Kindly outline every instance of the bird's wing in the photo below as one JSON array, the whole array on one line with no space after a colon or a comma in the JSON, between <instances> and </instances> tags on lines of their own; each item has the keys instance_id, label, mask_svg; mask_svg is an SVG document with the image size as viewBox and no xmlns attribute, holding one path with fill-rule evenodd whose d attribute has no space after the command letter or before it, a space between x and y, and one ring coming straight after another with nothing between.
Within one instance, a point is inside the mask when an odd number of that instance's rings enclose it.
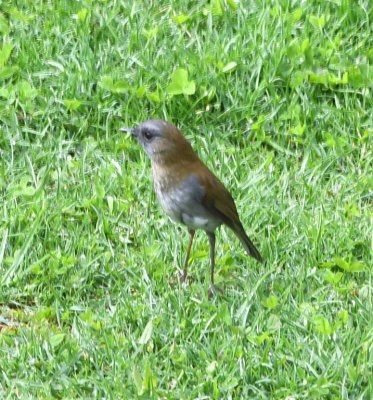
<instances>
[{"instance_id":1,"label":"bird's wing","mask_svg":"<svg viewBox=\"0 0 373 400\"><path fill-rule=\"evenodd\" d=\"M205 165L201 163L201 167L197 171L198 178L201 184L205 189L203 198L202 199L202 203L206 209L214 215L222 220L222 222L232 228L238 225L241 225L236 206L232 197L228 191L217 177L209 171Z\"/></svg>"},{"instance_id":2,"label":"bird's wing","mask_svg":"<svg viewBox=\"0 0 373 400\"><path fill-rule=\"evenodd\" d=\"M263 258L246 233L240 220L234 200L228 191L216 176L214 175L203 165L204 169L200 167L198 177L201 184L205 189L204 196L202 200L202 203L207 210L218 218L230 228L232 229L239 239L248 254L255 258L258 262L263 262Z\"/></svg>"}]
</instances>

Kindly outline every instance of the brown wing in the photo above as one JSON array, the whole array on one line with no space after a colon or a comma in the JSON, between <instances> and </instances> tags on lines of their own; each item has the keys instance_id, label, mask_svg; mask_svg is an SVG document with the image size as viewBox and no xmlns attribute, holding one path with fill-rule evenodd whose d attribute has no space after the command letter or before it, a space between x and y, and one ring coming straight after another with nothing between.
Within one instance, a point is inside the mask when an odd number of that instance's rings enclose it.
<instances>
[{"instance_id":1,"label":"brown wing","mask_svg":"<svg viewBox=\"0 0 373 400\"><path fill-rule=\"evenodd\" d=\"M202 200L203 204L209 212L221 219L224 224L231 228L240 240L247 253L258 261L263 263L263 258L255 246L247 235L239 218L236 206L232 197L228 191L216 176L212 174L201 161L201 166L196 170L199 180L206 191Z\"/></svg>"},{"instance_id":2,"label":"brown wing","mask_svg":"<svg viewBox=\"0 0 373 400\"><path fill-rule=\"evenodd\" d=\"M219 179L201 162L200 166L196 170L198 178L205 190L205 194L202 200L203 205L205 206L207 210L221 219L223 223L224 223L233 229L237 224L241 225L236 206L232 197Z\"/></svg>"}]
</instances>

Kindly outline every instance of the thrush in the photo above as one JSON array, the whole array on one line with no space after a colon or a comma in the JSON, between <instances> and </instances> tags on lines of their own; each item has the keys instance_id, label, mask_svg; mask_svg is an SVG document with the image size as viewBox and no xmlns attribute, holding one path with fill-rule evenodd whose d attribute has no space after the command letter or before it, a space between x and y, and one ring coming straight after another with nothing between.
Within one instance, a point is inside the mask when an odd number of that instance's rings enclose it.
<instances>
[{"instance_id":1,"label":"thrush","mask_svg":"<svg viewBox=\"0 0 373 400\"><path fill-rule=\"evenodd\" d=\"M247 253L259 262L263 262L263 258L246 233L239 217L235 203L231 195L222 183L207 167L199 158L190 144L176 126L159 119L151 119L133 128L122 128L121 131L129 132L136 138L143 148L151 161L155 193L162 208L173 220L186 226L190 235L190 239L180 280L183 281L188 277L187 268L196 229L201 229L206 232L210 246L210 261L211 267L210 276L211 282L208 293L210 297L218 289L215 285L214 279L215 257L215 229L222 225L228 226L236 235Z\"/></svg>"}]
</instances>

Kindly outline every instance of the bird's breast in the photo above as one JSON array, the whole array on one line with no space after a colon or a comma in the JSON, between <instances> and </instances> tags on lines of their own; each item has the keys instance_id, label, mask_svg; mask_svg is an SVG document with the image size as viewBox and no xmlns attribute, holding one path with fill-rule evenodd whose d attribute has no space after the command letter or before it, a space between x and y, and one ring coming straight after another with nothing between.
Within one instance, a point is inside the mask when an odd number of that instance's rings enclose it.
<instances>
[{"instance_id":1,"label":"bird's breast","mask_svg":"<svg viewBox=\"0 0 373 400\"><path fill-rule=\"evenodd\" d=\"M203 201L205 194L204 189L194 174L177 182L173 178L171 183L169 177L160 178L159 176L154 176L154 187L157 198L161 206L164 210L172 219L185 225L192 229L202 229L211 232L215 230L217 226L221 225L222 221L213 214L204 206Z\"/></svg>"},{"instance_id":2,"label":"bird's breast","mask_svg":"<svg viewBox=\"0 0 373 400\"><path fill-rule=\"evenodd\" d=\"M182 218L180 212L180 208L179 204L181 201L180 195L177 191L166 189L168 190L163 189L159 182L154 182L154 187L157 198L160 204L163 209L171 218L177 222L182 222Z\"/></svg>"}]
</instances>

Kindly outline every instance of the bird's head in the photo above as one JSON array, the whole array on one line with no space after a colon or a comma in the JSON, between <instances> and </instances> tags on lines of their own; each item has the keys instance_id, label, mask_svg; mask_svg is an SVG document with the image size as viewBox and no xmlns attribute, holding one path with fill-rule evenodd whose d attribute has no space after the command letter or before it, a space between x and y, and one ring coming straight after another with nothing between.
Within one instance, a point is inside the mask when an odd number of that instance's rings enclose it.
<instances>
[{"instance_id":1,"label":"bird's head","mask_svg":"<svg viewBox=\"0 0 373 400\"><path fill-rule=\"evenodd\" d=\"M151 119L140 124L134 128L121 128L121 131L130 132L139 142L153 163L163 164L172 163L184 158L195 157L195 154L190 144L175 126L163 120L157 119Z\"/></svg>"}]
</instances>

